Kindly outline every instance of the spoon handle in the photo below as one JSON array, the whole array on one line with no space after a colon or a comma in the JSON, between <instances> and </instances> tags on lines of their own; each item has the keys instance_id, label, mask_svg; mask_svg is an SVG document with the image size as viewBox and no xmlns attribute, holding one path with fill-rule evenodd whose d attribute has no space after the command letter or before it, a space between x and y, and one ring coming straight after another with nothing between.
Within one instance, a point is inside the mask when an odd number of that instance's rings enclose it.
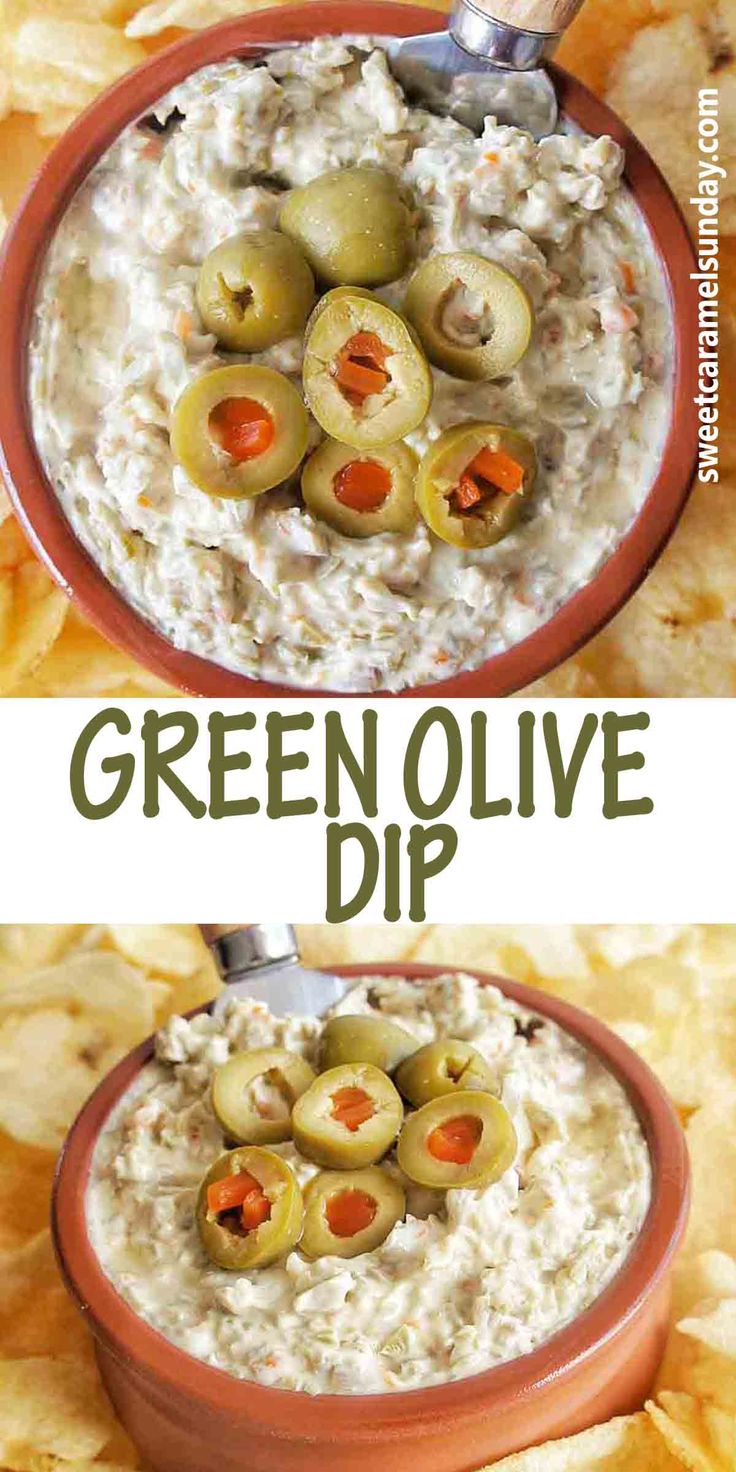
<instances>
[{"instance_id":1,"label":"spoon handle","mask_svg":"<svg viewBox=\"0 0 736 1472\"><path fill-rule=\"evenodd\" d=\"M215 925L201 923L200 928L206 942L213 952L220 973L225 983L235 980L246 972L298 960L298 946L293 928L286 924Z\"/></svg>"},{"instance_id":2,"label":"spoon handle","mask_svg":"<svg viewBox=\"0 0 736 1472\"><path fill-rule=\"evenodd\" d=\"M560 36L573 20L583 4L583 0L472 0L473 8L503 24L517 29L548 35Z\"/></svg>"}]
</instances>

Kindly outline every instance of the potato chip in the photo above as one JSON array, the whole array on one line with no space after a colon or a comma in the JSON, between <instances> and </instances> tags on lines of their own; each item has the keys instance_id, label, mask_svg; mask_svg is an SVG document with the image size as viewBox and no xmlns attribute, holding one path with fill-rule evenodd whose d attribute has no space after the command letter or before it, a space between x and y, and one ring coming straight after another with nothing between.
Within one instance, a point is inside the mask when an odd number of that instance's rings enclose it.
<instances>
[{"instance_id":1,"label":"potato chip","mask_svg":"<svg viewBox=\"0 0 736 1472\"><path fill-rule=\"evenodd\" d=\"M77 1111L101 1078L128 1049L152 1031L154 1019L152 1001L145 979L116 955L73 956L57 966L0 985L0 1125L13 1139L48 1150L58 1149ZM27 1058L34 1059L34 1069L28 1069Z\"/></svg>"},{"instance_id":2,"label":"potato chip","mask_svg":"<svg viewBox=\"0 0 736 1472\"><path fill-rule=\"evenodd\" d=\"M679 1332L697 1340L716 1352L736 1361L736 1296L715 1301L710 1307L704 1306L702 1311L680 1320L677 1326ZM733 1373L736 1377L736 1363Z\"/></svg>"},{"instance_id":3,"label":"potato chip","mask_svg":"<svg viewBox=\"0 0 736 1472\"><path fill-rule=\"evenodd\" d=\"M736 1135L732 1126L736 1108L736 1084L732 1083L730 1089L720 1086L713 1090L711 1098L697 1111L688 1128L687 1137L693 1171L693 1198L687 1244L690 1252L698 1253L715 1247L736 1256Z\"/></svg>"},{"instance_id":4,"label":"potato chip","mask_svg":"<svg viewBox=\"0 0 736 1472\"><path fill-rule=\"evenodd\" d=\"M113 925L109 927L110 939L126 959L146 970L160 972L170 977L185 978L190 976L204 964L208 957L208 950L197 926Z\"/></svg>"},{"instance_id":5,"label":"potato chip","mask_svg":"<svg viewBox=\"0 0 736 1472\"><path fill-rule=\"evenodd\" d=\"M85 1328L62 1282L54 1256L49 1229L44 1229L22 1246L0 1253L0 1357L5 1358L23 1358L29 1355L66 1354L75 1351L82 1355L87 1352L87 1338Z\"/></svg>"},{"instance_id":6,"label":"potato chip","mask_svg":"<svg viewBox=\"0 0 736 1472\"><path fill-rule=\"evenodd\" d=\"M660 1404L648 1401L647 1410L669 1449L690 1472L732 1472L733 1460L723 1460L712 1441L697 1401L689 1395L673 1392L663 1392L659 1398Z\"/></svg>"},{"instance_id":7,"label":"potato chip","mask_svg":"<svg viewBox=\"0 0 736 1472\"><path fill-rule=\"evenodd\" d=\"M688 12L639 32L615 67L607 99L641 139L665 173L686 212L694 222L695 214L689 202L697 175L696 154L698 89L707 84L718 86L722 92L720 156L726 168L736 155L736 120L729 122L729 100L732 83L727 69L711 74L719 52L716 34L697 24L697 17L689 7ZM736 186L725 180L722 192L722 209L727 210ZM683 140L692 140L690 146L683 146Z\"/></svg>"},{"instance_id":8,"label":"potato chip","mask_svg":"<svg viewBox=\"0 0 736 1472\"><path fill-rule=\"evenodd\" d=\"M2 16L6 29L13 31L24 21L40 14L44 17L57 17L69 20L91 22L120 20L131 7L127 0L3 0Z\"/></svg>"},{"instance_id":9,"label":"potato chip","mask_svg":"<svg viewBox=\"0 0 736 1472\"><path fill-rule=\"evenodd\" d=\"M62 591L53 585L44 570L32 560L19 565L10 578L0 576L0 694L10 694L17 681L33 671L53 643L63 625L67 609L67 601ZM0 537L10 523L0 527Z\"/></svg>"},{"instance_id":10,"label":"potato chip","mask_svg":"<svg viewBox=\"0 0 736 1472\"><path fill-rule=\"evenodd\" d=\"M0 1361L0 1464L11 1472L24 1472L46 1454L67 1460L93 1458L101 1451L114 1429L113 1413L101 1388L94 1365L76 1357L39 1357Z\"/></svg>"},{"instance_id":11,"label":"potato chip","mask_svg":"<svg viewBox=\"0 0 736 1472\"><path fill-rule=\"evenodd\" d=\"M647 1472L681 1472L681 1465L670 1453L645 1413L631 1416L618 1418L573 1437L549 1443L509 1457L494 1464L494 1472L633 1472L646 1467Z\"/></svg>"},{"instance_id":12,"label":"potato chip","mask_svg":"<svg viewBox=\"0 0 736 1472\"><path fill-rule=\"evenodd\" d=\"M154 0L143 6L129 21L125 28L127 37L137 38L150 37L173 28L189 30L197 30L219 21L240 16L244 13L272 7L274 0L250 0L244 5L243 0ZM275 0L278 5L286 0Z\"/></svg>"},{"instance_id":13,"label":"potato chip","mask_svg":"<svg viewBox=\"0 0 736 1472\"><path fill-rule=\"evenodd\" d=\"M88 624L71 604L61 631L53 646L25 682L18 685L13 693L17 695L44 697L69 694L73 692L75 696L115 696L119 698L143 695L163 697L173 693L170 687L138 665L126 654L109 643Z\"/></svg>"},{"instance_id":14,"label":"potato chip","mask_svg":"<svg viewBox=\"0 0 736 1472\"><path fill-rule=\"evenodd\" d=\"M370 962L397 959L414 959L423 934L433 932L433 927L411 926L406 925L331 927L305 925L297 927L300 949L306 965L325 968L333 964L360 961Z\"/></svg>"},{"instance_id":15,"label":"potato chip","mask_svg":"<svg viewBox=\"0 0 736 1472\"><path fill-rule=\"evenodd\" d=\"M31 1148L12 1139L0 1129L0 1251L14 1251L47 1227L50 1194L55 1164L55 1153Z\"/></svg>"},{"instance_id":16,"label":"potato chip","mask_svg":"<svg viewBox=\"0 0 736 1472\"><path fill-rule=\"evenodd\" d=\"M58 960L85 933L82 925L47 925L43 924L25 925L0 924L0 962L9 967L28 970L48 965Z\"/></svg>"},{"instance_id":17,"label":"potato chip","mask_svg":"<svg viewBox=\"0 0 736 1472\"><path fill-rule=\"evenodd\" d=\"M14 106L18 109L58 118L60 111L81 110L102 90L145 58L144 50L111 25L43 15L33 15L21 23L11 36L11 69Z\"/></svg>"}]
</instances>

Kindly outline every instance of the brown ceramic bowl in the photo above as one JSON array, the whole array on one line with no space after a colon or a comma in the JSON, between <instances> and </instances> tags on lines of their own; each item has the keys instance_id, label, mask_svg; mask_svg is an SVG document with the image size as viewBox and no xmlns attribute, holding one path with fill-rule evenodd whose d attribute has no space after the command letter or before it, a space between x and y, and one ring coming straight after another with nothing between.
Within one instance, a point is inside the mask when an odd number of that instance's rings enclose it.
<instances>
[{"instance_id":1,"label":"brown ceramic bowl","mask_svg":"<svg viewBox=\"0 0 736 1472\"><path fill-rule=\"evenodd\" d=\"M1 461L17 511L33 545L49 569L98 630L164 679L187 691L212 697L295 696L299 688L255 681L175 647L130 607L104 576L76 538L39 463L30 426L26 386L28 333L38 274L56 225L78 186L123 128L194 70L264 41L310 38L325 33L414 34L443 28L444 17L422 8L362 0L339 0L262 11L215 27L172 46L124 78L95 103L57 143L27 195L8 234L0 264L0 381L4 385L0 406ZM696 308L689 275L695 262L684 223L667 185L650 158L623 123L579 82L559 69L554 69L564 111L591 135L610 134L626 149L626 177L649 226L667 278L676 337L671 425L656 480L633 526L595 578L574 595L540 629L515 646L456 677L400 693L441 698L503 695L527 684L566 658L609 620L641 582L671 534L685 502L694 471L697 438L696 395ZM334 692L309 690L310 697L327 696Z\"/></svg>"},{"instance_id":2,"label":"brown ceramic bowl","mask_svg":"<svg viewBox=\"0 0 736 1472\"><path fill-rule=\"evenodd\" d=\"M53 1202L53 1236L65 1280L94 1337L102 1377L121 1420L154 1472L355 1472L464 1472L548 1438L560 1437L641 1406L661 1359L667 1330L672 1259L687 1218L689 1171L685 1139L670 1101L648 1067L603 1024L569 1004L524 985L475 972L481 982L494 982L509 996L555 1021L599 1056L626 1089L645 1131L652 1162L654 1194L642 1231L621 1271L590 1308L534 1352L475 1376L426 1389L382 1395L308 1395L273 1389L236 1379L187 1355L142 1321L120 1297L100 1267L87 1234L84 1201L93 1150L107 1115L153 1053L151 1039L115 1067L85 1106L70 1133L59 1163ZM335 968L342 974L389 974L429 979L448 968L388 964Z\"/></svg>"}]
</instances>

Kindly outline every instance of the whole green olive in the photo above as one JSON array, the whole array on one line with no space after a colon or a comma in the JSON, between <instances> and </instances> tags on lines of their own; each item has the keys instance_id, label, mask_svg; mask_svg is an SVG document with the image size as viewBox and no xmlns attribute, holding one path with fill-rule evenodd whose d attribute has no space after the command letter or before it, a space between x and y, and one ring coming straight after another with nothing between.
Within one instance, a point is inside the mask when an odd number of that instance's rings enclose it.
<instances>
[{"instance_id":1,"label":"whole green olive","mask_svg":"<svg viewBox=\"0 0 736 1472\"><path fill-rule=\"evenodd\" d=\"M404 1058L415 1052L415 1039L403 1028L379 1015L359 1014L344 1014L328 1019L322 1031L319 1058L321 1070L330 1069L344 1064L369 1063L390 1074Z\"/></svg>"},{"instance_id":2,"label":"whole green olive","mask_svg":"<svg viewBox=\"0 0 736 1472\"><path fill-rule=\"evenodd\" d=\"M245 231L228 238L208 253L201 266L196 291L197 303L205 326L224 347L236 352L253 353L262 351L288 337L302 332L315 299L315 285L312 272L297 244L287 236L275 230L262 229Z\"/></svg>"},{"instance_id":3,"label":"whole green olive","mask_svg":"<svg viewBox=\"0 0 736 1472\"><path fill-rule=\"evenodd\" d=\"M493 1087L493 1074L482 1056L466 1041L443 1038L420 1048L402 1061L396 1071L395 1082L402 1095L417 1108L434 1098L461 1090L478 1089L487 1091Z\"/></svg>"},{"instance_id":4,"label":"whole green olive","mask_svg":"<svg viewBox=\"0 0 736 1472\"><path fill-rule=\"evenodd\" d=\"M330 171L290 193L281 211L280 228L300 246L316 275L324 282L331 285L374 286L387 283L403 275L409 265L413 249L413 224L411 214L392 175L376 166L360 166Z\"/></svg>"}]
</instances>

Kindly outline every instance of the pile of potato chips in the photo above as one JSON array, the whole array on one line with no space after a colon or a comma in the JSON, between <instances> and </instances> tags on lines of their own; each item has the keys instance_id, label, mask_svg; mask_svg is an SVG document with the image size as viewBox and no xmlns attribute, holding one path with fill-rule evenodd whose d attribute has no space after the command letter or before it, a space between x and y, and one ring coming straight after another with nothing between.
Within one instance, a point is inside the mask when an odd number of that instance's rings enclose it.
<instances>
[{"instance_id":1,"label":"pile of potato chips","mask_svg":"<svg viewBox=\"0 0 736 1472\"><path fill-rule=\"evenodd\" d=\"M505 1460L497 1467L520 1472L735 1472L736 1452L736 927L321 927L302 927L300 937L305 962L326 968L341 961L421 960L497 971L545 988L597 1013L645 1057L671 1092L686 1129L695 1174L692 1219L676 1268L672 1334L653 1398L640 1413ZM109 1068L167 1017L212 998L220 987L213 965L195 926L0 927L0 1467L8 1472L112 1472L139 1466L135 1450L114 1417L97 1378L90 1340L63 1288L53 1257L47 1223L55 1158L77 1110Z\"/></svg>"},{"instance_id":2,"label":"pile of potato chips","mask_svg":"<svg viewBox=\"0 0 736 1472\"><path fill-rule=\"evenodd\" d=\"M721 484L697 487L675 539L644 587L612 624L580 653L532 689L532 694L597 696L726 695L736 693L736 223L736 0L588 0L560 49L560 61L611 102L647 144L687 210L696 174L695 125L698 87L718 85L721 95L720 158L732 175L723 187ZM103 89L152 51L185 32L280 0L0 0L0 218L13 207L54 137ZM46 572L32 563L13 524L7 501L0 487L0 695L161 696L168 689L94 633L55 590ZM445 0L418 0L433 8L446 9Z\"/></svg>"}]
</instances>

